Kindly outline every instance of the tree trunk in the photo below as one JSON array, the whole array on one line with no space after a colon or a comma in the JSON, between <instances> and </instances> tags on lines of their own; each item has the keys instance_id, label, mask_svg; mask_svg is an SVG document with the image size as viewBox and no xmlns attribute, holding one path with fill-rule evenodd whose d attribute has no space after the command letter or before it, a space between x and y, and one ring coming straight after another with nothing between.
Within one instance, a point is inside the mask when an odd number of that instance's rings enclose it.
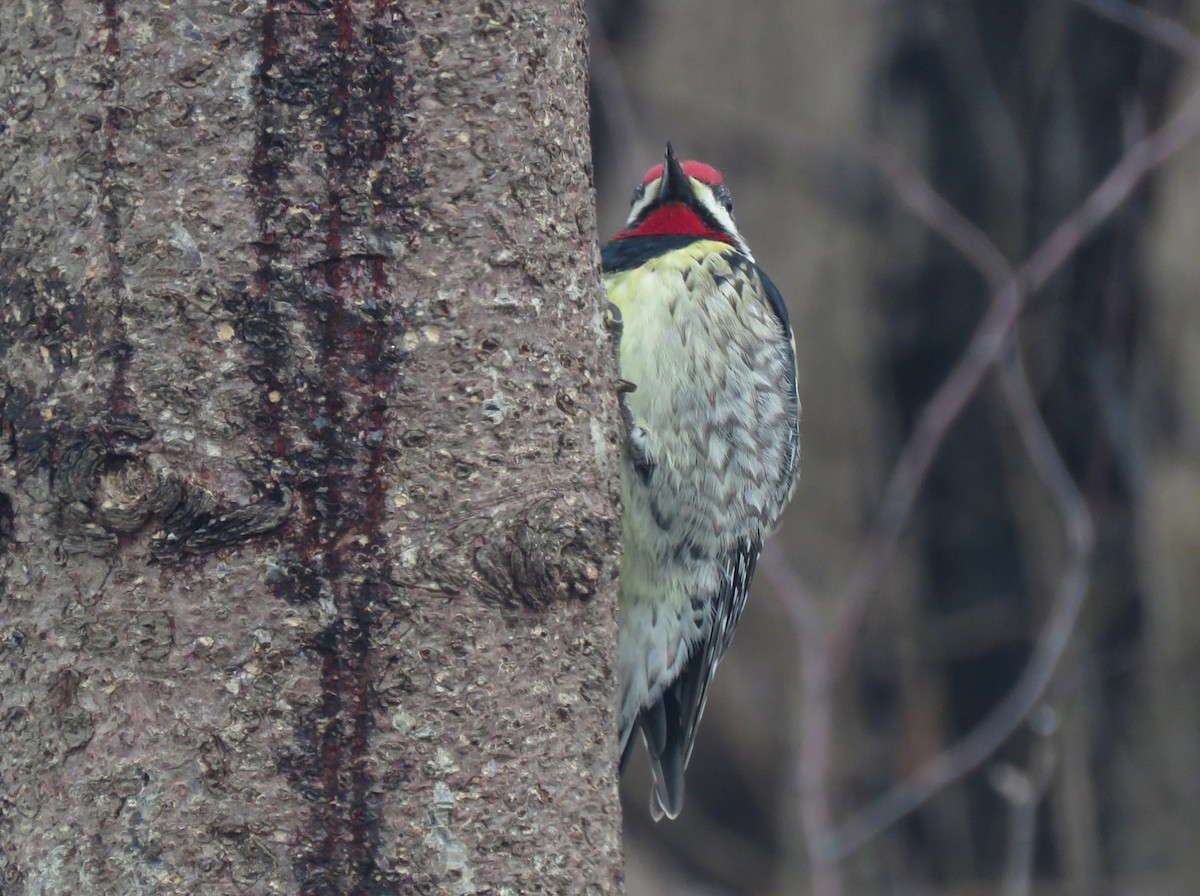
<instances>
[{"instance_id":1,"label":"tree trunk","mask_svg":"<svg viewBox=\"0 0 1200 896\"><path fill-rule=\"evenodd\" d=\"M0 440L0 891L7 893L615 893L620 885L613 684L616 497L613 377L599 285L588 146L582 13L578 3L202 2L60 2L0 4L0 249L2 410Z\"/></svg>"}]
</instances>

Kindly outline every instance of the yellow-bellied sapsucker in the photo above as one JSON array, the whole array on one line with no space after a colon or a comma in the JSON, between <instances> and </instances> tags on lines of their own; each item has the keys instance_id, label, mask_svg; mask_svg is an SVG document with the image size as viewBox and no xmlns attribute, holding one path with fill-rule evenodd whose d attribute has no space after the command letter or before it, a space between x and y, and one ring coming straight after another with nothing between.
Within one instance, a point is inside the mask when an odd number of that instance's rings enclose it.
<instances>
[{"instance_id":1,"label":"yellow-bellied sapsucker","mask_svg":"<svg viewBox=\"0 0 1200 896\"><path fill-rule=\"evenodd\" d=\"M776 287L759 268L733 222L731 197L718 171L702 163L678 160L668 143L665 163L649 170L635 193L627 223L602 249L604 276L618 341L625 437L621 474L623 501L623 558L619 588L619 647L621 764L624 768L640 726L654 769L652 816L676 818L682 806L685 772L715 667L730 644L764 538L774 527L792 491L798 471L799 413L793 340L784 303Z\"/></svg>"}]
</instances>

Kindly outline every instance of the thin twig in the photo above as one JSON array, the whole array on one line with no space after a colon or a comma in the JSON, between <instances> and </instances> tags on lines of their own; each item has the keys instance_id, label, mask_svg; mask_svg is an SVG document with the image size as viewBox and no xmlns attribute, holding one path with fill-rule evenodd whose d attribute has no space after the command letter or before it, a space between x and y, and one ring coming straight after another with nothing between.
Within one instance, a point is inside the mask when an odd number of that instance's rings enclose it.
<instances>
[{"instance_id":1,"label":"thin twig","mask_svg":"<svg viewBox=\"0 0 1200 896\"><path fill-rule=\"evenodd\" d=\"M801 644L801 680L803 689L799 727L802 747L795 772L795 784L800 821L807 855L812 896L840 896L844 891L840 870L829 849L828 840L833 827L831 803L828 786L829 750L832 745L833 708L832 702L833 688L828 678L822 645L824 632L819 609L793 567L782 559L777 551L769 547L760 561L759 570L771 584L775 595L787 595L787 599L780 601Z\"/></svg>"},{"instance_id":2,"label":"thin twig","mask_svg":"<svg viewBox=\"0 0 1200 896\"><path fill-rule=\"evenodd\" d=\"M1028 770L1020 770L1006 763L1000 764L989 771L990 784L1009 804L1008 848L1001 891L1002 896L1029 896L1032 881L1038 807L1053 776L1057 763L1056 749L1047 736L1050 732L1042 731L1043 736L1034 749Z\"/></svg>"}]
</instances>

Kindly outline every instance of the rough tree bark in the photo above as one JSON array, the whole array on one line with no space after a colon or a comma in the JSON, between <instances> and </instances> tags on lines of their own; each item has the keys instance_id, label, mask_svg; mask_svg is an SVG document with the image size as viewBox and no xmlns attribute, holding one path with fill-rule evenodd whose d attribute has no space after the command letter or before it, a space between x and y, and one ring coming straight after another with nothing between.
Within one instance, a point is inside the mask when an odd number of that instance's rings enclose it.
<instances>
[{"instance_id":1,"label":"rough tree bark","mask_svg":"<svg viewBox=\"0 0 1200 896\"><path fill-rule=\"evenodd\" d=\"M621 878L612 709L616 521L612 373L598 277L587 129L582 12L578 3L353 0L171 3L61 0L0 4L0 365L3 371L0 446L0 889L5 893L614 893Z\"/></svg>"}]
</instances>

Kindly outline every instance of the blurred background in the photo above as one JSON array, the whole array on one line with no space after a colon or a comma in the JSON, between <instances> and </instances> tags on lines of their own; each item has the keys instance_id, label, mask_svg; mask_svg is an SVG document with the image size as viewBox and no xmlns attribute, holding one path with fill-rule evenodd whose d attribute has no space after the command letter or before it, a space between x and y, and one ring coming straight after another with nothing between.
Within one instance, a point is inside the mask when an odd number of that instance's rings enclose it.
<instances>
[{"instance_id":1,"label":"blurred background","mask_svg":"<svg viewBox=\"0 0 1200 896\"><path fill-rule=\"evenodd\" d=\"M796 336L803 417L802 481L780 532L765 554L748 608L714 684L688 775L688 798L680 820L655 825L648 816L648 768L635 761L624 777L629 894L1200 894L1200 325L1200 104L1196 100L1200 3L1045 0L599 0L589 2L595 168L603 238L620 228L632 190L670 138L682 157L703 159L725 172L743 234L788 301ZM1004 338L1014 296L1024 302L1010 340ZM1003 289L1010 265L1029 290Z\"/></svg>"}]
</instances>

